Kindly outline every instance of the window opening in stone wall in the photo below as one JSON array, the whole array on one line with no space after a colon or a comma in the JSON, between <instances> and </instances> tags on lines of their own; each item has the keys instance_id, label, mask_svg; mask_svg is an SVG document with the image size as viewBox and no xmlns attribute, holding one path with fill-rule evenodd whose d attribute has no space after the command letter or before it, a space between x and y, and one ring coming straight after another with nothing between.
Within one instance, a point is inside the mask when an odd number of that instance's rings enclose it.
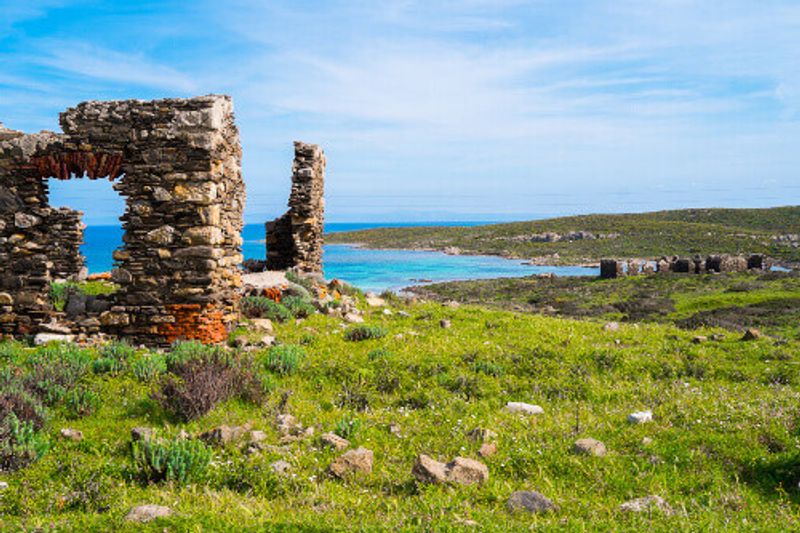
<instances>
[{"instance_id":1,"label":"window opening in stone wall","mask_svg":"<svg viewBox=\"0 0 800 533\"><path fill-rule=\"evenodd\" d=\"M96 275L110 272L113 267L113 252L123 246L123 231L120 219L125 210L125 200L113 189L113 182L107 178L91 179L85 176L76 178L73 174L72 179L66 180L51 178L47 180L49 191L49 204L55 208L64 208L82 212L81 219L83 231L80 253L84 258L84 264L88 273ZM58 243L65 247L69 246L72 235L65 233L63 242Z\"/></svg>"}]
</instances>

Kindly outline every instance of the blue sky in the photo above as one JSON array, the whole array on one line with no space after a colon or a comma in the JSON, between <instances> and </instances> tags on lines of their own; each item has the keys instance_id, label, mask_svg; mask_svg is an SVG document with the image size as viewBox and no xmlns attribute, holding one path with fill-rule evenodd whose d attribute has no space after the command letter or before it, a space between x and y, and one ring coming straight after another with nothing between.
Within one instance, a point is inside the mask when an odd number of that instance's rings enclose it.
<instances>
[{"instance_id":1,"label":"blue sky","mask_svg":"<svg viewBox=\"0 0 800 533\"><path fill-rule=\"evenodd\" d=\"M58 112L83 100L168 97L224 92L233 95L244 148L244 172L248 187L247 222L260 222L284 212L288 192L293 139L320 143L328 153L328 214L331 221L446 220L504 220L554 214L642 210L695 206L764 206L800 203L800 7L799 1L571 0L224 1L150 1L127 2L0 0L0 122L21 130L57 129ZM52 203L90 209L88 223L112 222L123 209L108 184L71 181L54 187Z\"/></svg>"}]
</instances>

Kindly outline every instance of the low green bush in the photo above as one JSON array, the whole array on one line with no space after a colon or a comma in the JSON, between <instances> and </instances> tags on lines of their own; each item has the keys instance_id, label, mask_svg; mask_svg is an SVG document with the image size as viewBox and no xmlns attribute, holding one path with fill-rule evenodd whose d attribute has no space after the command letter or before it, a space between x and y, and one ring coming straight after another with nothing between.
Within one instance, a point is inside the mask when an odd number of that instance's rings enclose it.
<instances>
[{"instance_id":1,"label":"low green bush","mask_svg":"<svg viewBox=\"0 0 800 533\"><path fill-rule=\"evenodd\" d=\"M100 407L100 398L96 392L86 388L79 387L68 392L65 397L64 403L69 415L74 418L87 416L92 414Z\"/></svg>"},{"instance_id":2,"label":"low green bush","mask_svg":"<svg viewBox=\"0 0 800 533\"><path fill-rule=\"evenodd\" d=\"M166 440L158 438L151 438L147 440L134 442L132 446L132 452L134 464L143 479L153 482L172 481L181 484L203 480L207 476L207 471L213 455L211 449L199 440L178 438L173 440Z\"/></svg>"},{"instance_id":3,"label":"low green bush","mask_svg":"<svg viewBox=\"0 0 800 533\"><path fill-rule=\"evenodd\" d=\"M387 335L388 331L387 329L379 326L358 325L350 328L345 332L345 339L349 341L361 341L373 339L380 339Z\"/></svg>"},{"instance_id":4,"label":"low green bush","mask_svg":"<svg viewBox=\"0 0 800 533\"><path fill-rule=\"evenodd\" d=\"M36 431L35 425L31 422L22 421L13 413L9 413L0 423L0 471L13 471L18 470L34 462L44 455L50 447L46 436Z\"/></svg>"},{"instance_id":5,"label":"low green bush","mask_svg":"<svg viewBox=\"0 0 800 533\"><path fill-rule=\"evenodd\" d=\"M343 438L351 440L357 435L361 427L361 422L358 418L354 418L349 415L344 415L337 423L334 433Z\"/></svg>"},{"instance_id":6,"label":"low green bush","mask_svg":"<svg viewBox=\"0 0 800 533\"><path fill-rule=\"evenodd\" d=\"M306 353L302 347L291 344L272 346L268 351L265 366L271 372L282 375L288 375L294 373L297 369L302 359L305 357Z\"/></svg>"},{"instance_id":7,"label":"low green bush","mask_svg":"<svg viewBox=\"0 0 800 533\"><path fill-rule=\"evenodd\" d=\"M146 382L152 381L164 373L167 369L166 359L163 355L156 353L150 353L143 356L133 362L131 369L134 375L139 381Z\"/></svg>"},{"instance_id":8,"label":"low green bush","mask_svg":"<svg viewBox=\"0 0 800 533\"><path fill-rule=\"evenodd\" d=\"M381 347L383 348L377 348L372 350L367 354L369 359L372 360L386 359L392 357L392 353L389 349Z\"/></svg>"},{"instance_id":9,"label":"low green bush","mask_svg":"<svg viewBox=\"0 0 800 533\"><path fill-rule=\"evenodd\" d=\"M275 302L269 298L258 296L250 296L242 298L240 305L241 310L244 315L249 318L266 318L280 322L284 322L293 318L291 311L281 304Z\"/></svg>"},{"instance_id":10,"label":"low green bush","mask_svg":"<svg viewBox=\"0 0 800 533\"><path fill-rule=\"evenodd\" d=\"M27 371L23 378L24 387L47 405L54 405L62 401L67 393L77 386L89 371L93 361L93 353L89 350L83 349L75 345L58 343L43 347L33 354L27 361Z\"/></svg>"},{"instance_id":11,"label":"low green bush","mask_svg":"<svg viewBox=\"0 0 800 533\"><path fill-rule=\"evenodd\" d=\"M284 305L295 318L305 318L315 313L316 309L309 303L298 296L288 296L282 300L282 305Z\"/></svg>"}]
</instances>

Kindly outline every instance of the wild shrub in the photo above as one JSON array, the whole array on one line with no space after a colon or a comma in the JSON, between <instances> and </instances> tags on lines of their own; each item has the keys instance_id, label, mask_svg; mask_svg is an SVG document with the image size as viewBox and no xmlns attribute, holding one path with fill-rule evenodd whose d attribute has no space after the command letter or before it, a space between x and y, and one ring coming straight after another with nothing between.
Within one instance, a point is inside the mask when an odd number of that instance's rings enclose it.
<instances>
[{"instance_id":1,"label":"wild shrub","mask_svg":"<svg viewBox=\"0 0 800 533\"><path fill-rule=\"evenodd\" d=\"M92 355L89 351L70 344L55 344L40 349L30 358L27 365L28 370L23 379L24 387L35 395L46 405L53 405L63 400L64 396L78 384L88 372L92 361Z\"/></svg>"},{"instance_id":2,"label":"wild shrub","mask_svg":"<svg viewBox=\"0 0 800 533\"><path fill-rule=\"evenodd\" d=\"M123 363L113 358L105 357L100 357L93 362L92 367L92 371L96 374L110 374L115 375L123 371L125 367Z\"/></svg>"},{"instance_id":3,"label":"wild shrub","mask_svg":"<svg viewBox=\"0 0 800 533\"><path fill-rule=\"evenodd\" d=\"M137 351L136 348L123 341L114 341L103 346L100 350L101 357L115 360L126 365L135 357Z\"/></svg>"},{"instance_id":4,"label":"wild shrub","mask_svg":"<svg viewBox=\"0 0 800 533\"><path fill-rule=\"evenodd\" d=\"M167 357L168 374L162 378L160 388L155 396L165 409L176 417L186 421L195 419L209 412L217 403L236 397L249 401L260 402L265 391L260 375L255 368L252 359L229 353L217 348L191 346L183 349L180 354Z\"/></svg>"},{"instance_id":5,"label":"wild shrub","mask_svg":"<svg viewBox=\"0 0 800 533\"><path fill-rule=\"evenodd\" d=\"M0 341L0 362L13 363L19 363L25 355L26 349L24 344L16 341Z\"/></svg>"},{"instance_id":6,"label":"wild shrub","mask_svg":"<svg viewBox=\"0 0 800 533\"><path fill-rule=\"evenodd\" d=\"M349 341L360 341L383 338L388 333L387 329L379 326L358 325L350 328L345 332L345 339Z\"/></svg>"},{"instance_id":7,"label":"wild shrub","mask_svg":"<svg viewBox=\"0 0 800 533\"><path fill-rule=\"evenodd\" d=\"M201 440L189 439L181 439L167 440L156 438L152 438L147 440L134 442L132 446L133 461L143 479L154 482L173 481L179 484L202 480L206 476L208 468L212 458L212 452Z\"/></svg>"},{"instance_id":8,"label":"wild shrub","mask_svg":"<svg viewBox=\"0 0 800 533\"><path fill-rule=\"evenodd\" d=\"M292 313L283 305L275 302L268 298L259 296L249 296L242 298L240 305L241 312L248 318L266 318L280 322L284 322L293 318Z\"/></svg>"},{"instance_id":9,"label":"wild shrub","mask_svg":"<svg viewBox=\"0 0 800 533\"><path fill-rule=\"evenodd\" d=\"M133 362L131 369L134 375L139 381L146 382L152 381L164 373L167 369L166 361L163 355L155 353L151 353L143 356Z\"/></svg>"},{"instance_id":10,"label":"wild shrub","mask_svg":"<svg viewBox=\"0 0 800 533\"><path fill-rule=\"evenodd\" d=\"M357 435L361 428L361 421L357 418L351 417L350 415L346 414L338 421L334 430L334 433L343 438L351 440Z\"/></svg>"},{"instance_id":11,"label":"wild shrub","mask_svg":"<svg viewBox=\"0 0 800 533\"><path fill-rule=\"evenodd\" d=\"M489 376L498 377L504 375L505 371L504 367L497 363L491 361L479 360L473 364L473 370L477 373L482 373Z\"/></svg>"},{"instance_id":12,"label":"wild shrub","mask_svg":"<svg viewBox=\"0 0 800 533\"><path fill-rule=\"evenodd\" d=\"M0 423L0 471L14 471L24 467L37 460L46 453L49 447L49 443L45 435L37 432L32 422L21 421L12 411Z\"/></svg>"},{"instance_id":13,"label":"wild shrub","mask_svg":"<svg viewBox=\"0 0 800 533\"><path fill-rule=\"evenodd\" d=\"M282 305L284 305L295 318L305 318L317 312L313 305L304 300L300 297L296 296L288 296L282 300Z\"/></svg>"},{"instance_id":14,"label":"wild shrub","mask_svg":"<svg viewBox=\"0 0 800 533\"><path fill-rule=\"evenodd\" d=\"M341 408L351 409L357 411L365 411L369 406L370 401L369 396L365 388L361 385L356 383L357 384L345 384L340 392L336 403Z\"/></svg>"},{"instance_id":15,"label":"wild shrub","mask_svg":"<svg viewBox=\"0 0 800 533\"><path fill-rule=\"evenodd\" d=\"M41 429L44 425L46 418L46 413L39 400L24 389L17 383L5 383L0 394L0 421L5 420L8 416L13 414L19 421L31 424L35 430Z\"/></svg>"},{"instance_id":16,"label":"wild shrub","mask_svg":"<svg viewBox=\"0 0 800 533\"><path fill-rule=\"evenodd\" d=\"M383 348L377 348L372 350L368 353L368 357L370 360L387 359L392 357L392 353L389 349L381 347Z\"/></svg>"},{"instance_id":17,"label":"wild shrub","mask_svg":"<svg viewBox=\"0 0 800 533\"><path fill-rule=\"evenodd\" d=\"M69 415L74 418L86 416L93 414L100 407L100 399L98 394L90 389L79 387L68 392L65 397L65 406Z\"/></svg>"},{"instance_id":18,"label":"wild shrub","mask_svg":"<svg viewBox=\"0 0 800 533\"><path fill-rule=\"evenodd\" d=\"M265 363L266 369L274 373L282 375L289 375L294 373L297 369L302 359L306 356L306 352L302 347L291 344L272 346L268 351Z\"/></svg>"}]
</instances>

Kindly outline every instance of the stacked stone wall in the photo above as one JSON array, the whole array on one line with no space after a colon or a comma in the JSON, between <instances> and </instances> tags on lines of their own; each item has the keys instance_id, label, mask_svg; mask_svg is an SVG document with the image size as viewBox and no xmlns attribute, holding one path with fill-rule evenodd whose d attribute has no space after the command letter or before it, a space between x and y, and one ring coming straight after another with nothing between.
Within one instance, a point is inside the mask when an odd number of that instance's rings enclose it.
<instances>
[{"instance_id":1,"label":"stacked stone wall","mask_svg":"<svg viewBox=\"0 0 800 533\"><path fill-rule=\"evenodd\" d=\"M324 181L326 162L325 154L319 146L300 142L294 142L295 155L292 168L292 188L288 203L289 209L284 215L266 224L267 268L271 270L280 270L294 268L300 271L317 273L322 271L322 262L324 222Z\"/></svg>"},{"instance_id":2,"label":"stacked stone wall","mask_svg":"<svg viewBox=\"0 0 800 533\"><path fill-rule=\"evenodd\" d=\"M148 344L165 344L182 337L209 342L222 341L228 325L237 318L242 239L241 234L245 192L240 166L241 150L230 97L214 96L146 101L85 102L61 114L60 121L64 134L45 133L28 135L0 130L0 291L14 303L0 317L0 332L16 334L29 333L54 314L45 294L52 280L79 275L83 262L78 249L83 236L78 212L48 206L47 180L80 177L112 180L114 188L126 199L126 210L122 218L124 246L115 252L114 280L122 285L109 308L101 313L98 320L104 331Z\"/></svg>"},{"instance_id":3,"label":"stacked stone wall","mask_svg":"<svg viewBox=\"0 0 800 533\"><path fill-rule=\"evenodd\" d=\"M600 277L606 279L643 274L647 275L670 272L674 273L691 274L730 272L741 272L749 270L769 270L772 266L771 260L762 254L753 254L749 256L743 256L723 254L721 255L710 255L704 259L698 255L692 258L683 258L675 257L669 258L663 257L653 261L602 259L600 265Z\"/></svg>"}]
</instances>

